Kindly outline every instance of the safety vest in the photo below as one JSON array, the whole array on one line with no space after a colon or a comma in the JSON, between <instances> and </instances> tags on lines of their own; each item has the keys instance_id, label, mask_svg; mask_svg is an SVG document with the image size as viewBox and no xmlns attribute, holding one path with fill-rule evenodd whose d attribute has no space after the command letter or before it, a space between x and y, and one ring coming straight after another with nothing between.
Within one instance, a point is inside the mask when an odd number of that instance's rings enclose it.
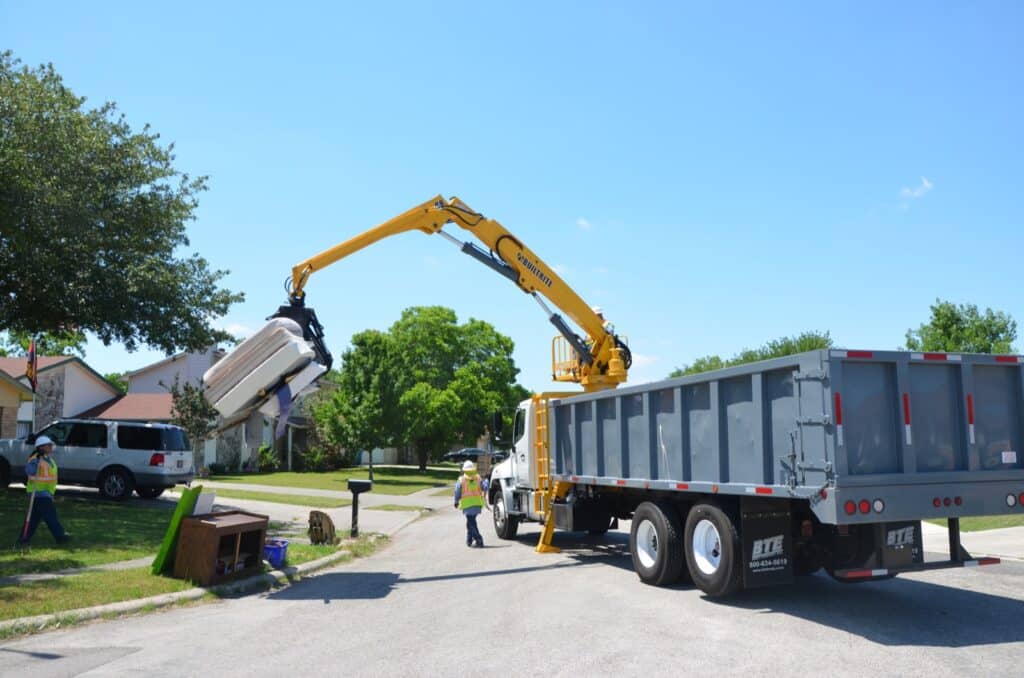
<instances>
[{"instance_id":1,"label":"safety vest","mask_svg":"<svg viewBox=\"0 0 1024 678\"><path fill-rule=\"evenodd\" d=\"M28 480L26 484L26 489L28 493L33 493L41 491L49 492L51 495L55 495L58 481L58 468L56 462L51 459L40 458L35 476L35 480Z\"/></svg>"},{"instance_id":2,"label":"safety vest","mask_svg":"<svg viewBox=\"0 0 1024 678\"><path fill-rule=\"evenodd\" d=\"M472 507L478 507L482 508L484 504L479 476L475 476L472 480L464 475L461 480L461 493L459 505L460 511Z\"/></svg>"}]
</instances>

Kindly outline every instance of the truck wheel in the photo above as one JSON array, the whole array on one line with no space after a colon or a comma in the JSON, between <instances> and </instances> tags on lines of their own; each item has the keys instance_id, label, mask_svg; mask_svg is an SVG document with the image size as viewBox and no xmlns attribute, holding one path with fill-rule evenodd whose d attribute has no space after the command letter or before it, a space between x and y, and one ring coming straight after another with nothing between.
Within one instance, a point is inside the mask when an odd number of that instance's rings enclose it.
<instances>
[{"instance_id":1,"label":"truck wheel","mask_svg":"<svg viewBox=\"0 0 1024 678\"><path fill-rule=\"evenodd\" d=\"M680 578L684 560L681 538L682 531L677 513L673 505L667 502L644 502L639 505L634 514L630 536L630 548L634 569L641 580L645 583L657 586L664 586L675 582Z\"/></svg>"},{"instance_id":2,"label":"truck wheel","mask_svg":"<svg viewBox=\"0 0 1024 678\"><path fill-rule=\"evenodd\" d=\"M519 521L518 517L508 515L503 493L499 491L495 496L492 506L492 513L495 531L499 538L508 540L514 538L517 532Z\"/></svg>"},{"instance_id":3,"label":"truck wheel","mask_svg":"<svg viewBox=\"0 0 1024 678\"><path fill-rule=\"evenodd\" d=\"M129 498L134 488L134 480L129 472L123 469L115 467L104 471L99 478L98 488L100 493L104 498L117 501L123 501Z\"/></svg>"},{"instance_id":4,"label":"truck wheel","mask_svg":"<svg viewBox=\"0 0 1024 678\"><path fill-rule=\"evenodd\" d=\"M708 596L715 597L727 596L739 590L742 584L742 554L738 531L731 517L718 505L710 503L697 503L687 515L685 534L685 548L688 570L695 585Z\"/></svg>"}]
</instances>

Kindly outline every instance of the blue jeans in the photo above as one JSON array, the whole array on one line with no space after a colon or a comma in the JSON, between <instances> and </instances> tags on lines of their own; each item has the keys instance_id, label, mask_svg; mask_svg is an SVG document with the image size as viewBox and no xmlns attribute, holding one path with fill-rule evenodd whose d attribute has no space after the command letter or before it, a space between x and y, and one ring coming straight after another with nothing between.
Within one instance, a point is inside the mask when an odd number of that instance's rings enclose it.
<instances>
[{"instance_id":1,"label":"blue jeans","mask_svg":"<svg viewBox=\"0 0 1024 678\"><path fill-rule=\"evenodd\" d=\"M30 541L40 522L44 521L57 542L62 542L67 535L59 521L53 498L46 495L35 495L32 512L29 521L27 533L19 531L18 544L26 544Z\"/></svg>"},{"instance_id":2,"label":"blue jeans","mask_svg":"<svg viewBox=\"0 0 1024 678\"><path fill-rule=\"evenodd\" d=\"M481 546L483 546L483 541L482 536L477 526L477 518L479 514L465 514L466 519L467 535L466 541L468 546L475 542Z\"/></svg>"}]
</instances>

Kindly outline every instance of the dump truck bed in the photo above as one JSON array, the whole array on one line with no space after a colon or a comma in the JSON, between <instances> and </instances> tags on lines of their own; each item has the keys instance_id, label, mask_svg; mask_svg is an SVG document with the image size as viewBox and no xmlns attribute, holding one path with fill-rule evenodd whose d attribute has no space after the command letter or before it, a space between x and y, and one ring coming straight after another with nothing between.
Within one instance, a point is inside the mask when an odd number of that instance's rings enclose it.
<instances>
[{"instance_id":1,"label":"dump truck bed","mask_svg":"<svg viewBox=\"0 0 1024 678\"><path fill-rule=\"evenodd\" d=\"M822 350L628 388L553 400L549 443L552 453L553 477L570 482L676 492L743 494L808 500L821 522L836 524L1023 513L1024 457L1021 447L1024 416L1024 360L1019 356L838 350Z\"/></svg>"}]
</instances>

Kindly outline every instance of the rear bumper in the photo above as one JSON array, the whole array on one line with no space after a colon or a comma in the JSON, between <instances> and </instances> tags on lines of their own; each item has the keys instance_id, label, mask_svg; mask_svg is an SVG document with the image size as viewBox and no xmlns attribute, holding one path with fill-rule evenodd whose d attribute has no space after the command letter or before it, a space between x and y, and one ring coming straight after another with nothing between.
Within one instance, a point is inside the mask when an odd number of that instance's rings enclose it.
<instances>
[{"instance_id":1,"label":"rear bumper","mask_svg":"<svg viewBox=\"0 0 1024 678\"><path fill-rule=\"evenodd\" d=\"M884 579L902 573L935 570L962 567L973 567L999 564L1002 560L992 557L985 557L959 561L951 560L916 564L890 568L869 569L865 568L838 570L834 572L833 577L846 581L863 581L875 579Z\"/></svg>"},{"instance_id":2,"label":"rear bumper","mask_svg":"<svg viewBox=\"0 0 1024 678\"><path fill-rule=\"evenodd\" d=\"M1024 491L1024 479L1010 481L913 484L885 484L854 486L841 485L830 489L828 499L812 506L821 523L845 525L910 520L925 520L995 515L1024 515L1024 508L1019 500ZM852 514L847 512L847 502L853 502L856 511ZM861 502L867 502L868 512L861 511ZM1007 498L1014 497L1012 506Z\"/></svg>"},{"instance_id":3,"label":"rear bumper","mask_svg":"<svg viewBox=\"0 0 1024 678\"><path fill-rule=\"evenodd\" d=\"M176 473L172 474L154 473L139 473L135 474L136 484L140 486L165 487L171 487L178 484L184 484L192 482L195 477L194 473Z\"/></svg>"}]
</instances>

